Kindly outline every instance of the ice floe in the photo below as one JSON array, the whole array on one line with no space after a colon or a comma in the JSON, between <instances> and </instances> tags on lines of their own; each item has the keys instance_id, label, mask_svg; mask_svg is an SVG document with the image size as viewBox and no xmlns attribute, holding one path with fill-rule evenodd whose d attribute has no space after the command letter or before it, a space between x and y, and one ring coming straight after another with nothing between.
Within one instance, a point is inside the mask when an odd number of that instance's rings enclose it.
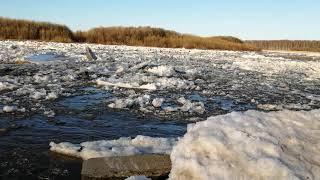
<instances>
[{"instance_id":1,"label":"ice floe","mask_svg":"<svg viewBox=\"0 0 320 180\"><path fill-rule=\"evenodd\" d=\"M253 109L258 109L269 111L286 109L297 110L308 110L320 108L320 100L319 96L320 86L320 58L301 55L292 57L292 54L269 52L250 52L199 50L142 47L114 46L92 44L60 43L27 41L0 41L0 104L5 105L16 105L20 103L26 104L26 110L43 114L43 109L52 109L53 100L66 98L75 94L80 87L97 86L112 95L106 101L106 106L119 109L126 108L140 113L151 112L158 115L171 116L194 117L197 113L203 117L235 111ZM97 57L95 61L88 61L86 55L86 47L90 47ZM150 102L142 104L136 102L137 98L146 94L150 96ZM194 101L188 98L192 94L200 94L205 99ZM188 100L183 105L177 100L183 96ZM223 99L229 99L233 103L226 104ZM164 98L162 103L152 100ZM29 61L28 63L16 63L22 60ZM213 98L222 97L219 102Z\"/></svg>"},{"instance_id":2,"label":"ice floe","mask_svg":"<svg viewBox=\"0 0 320 180\"><path fill-rule=\"evenodd\" d=\"M9 113L12 112L16 111L18 108L15 106L4 106L3 108L3 112Z\"/></svg>"},{"instance_id":3,"label":"ice floe","mask_svg":"<svg viewBox=\"0 0 320 180\"><path fill-rule=\"evenodd\" d=\"M194 179L201 180L224 179L320 179L320 133L319 129L320 125L320 110L306 111L292 111L284 110L284 111L264 113L256 111L238 112L234 112L230 114L212 117L205 121L190 125L189 124L188 131L173 149L171 154L172 168L170 179Z\"/></svg>"},{"instance_id":4,"label":"ice floe","mask_svg":"<svg viewBox=\"0 0 320 180\"><path fill-rule=\"evenodd\" d=\"M151 68L147 70L149 72L156 75L160 76L164 76L168 77L174 75L175 73L175 71L173 67L163 66L157 66L152 68Z\"/></svg>"},{"instance_id":5,"label":"ice floe","mask_svg":"<svg viewBox=\"0 0 320 180\"><path fill-rule=\"evenodd\" d=\"M97 79L96 81L97 85L104 86L111 86L123 88L132 89L139 89L152 90L156 90L156 86L153 84L148 84L140 85L136 83L123 83L119 82L115 83L111 83L106 81L100 80L102 79Z\"/></svg>"},{"instance_id":6,"label":"ice floe","mask_svg":"<svg viewBox=\"0 0 320 180\"><path fill-rule=\"evenodd\" d=\"M89 142L84 142L80 144L73 144L66 142L59 143L57 144L53 142L50 143L50 150L59 153L72 156L78 157L84 159L94 158L99 157L122 156L140 154L153 154L151 153L160 154L170 154L172 147L176 144L177 140L176 138L157 138L139 135L133 139L124 137L116 140L105 140Z\"/></svg>"},{"instance_id":7,"label":"ice floe","mask_svg":"<svg viewBox=\"0 0 320 180\"><path fill-rule=\"evenodd\" d=\"M4 82L0 82L0 91L9 90L11 90L16 86L9 83L5 82Z\"/></svg>"},{"instance_id":8,"label":"ice floe","mask_svg":"<svg viewBox=\"0 0 320 180\"><path fill-rule=\"evenodd\" d=\"M152 100L152 105L157 108L161 107L163 103L165 100L164 98L156 98Z\"/></svg>"}]
</instances>

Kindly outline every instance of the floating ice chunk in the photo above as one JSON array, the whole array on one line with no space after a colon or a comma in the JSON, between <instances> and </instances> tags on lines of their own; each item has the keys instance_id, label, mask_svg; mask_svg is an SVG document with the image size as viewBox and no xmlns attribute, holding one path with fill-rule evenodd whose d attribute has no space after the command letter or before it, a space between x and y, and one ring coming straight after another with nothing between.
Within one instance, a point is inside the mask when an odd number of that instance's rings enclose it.
<instances>
[{"instance_id":1,"label":"floating ice chunk","mask_svg":"<svg viewBox=\"0 0 320 180\"><path fill-rule=\"evenodd\" d=\"M17 111L17 107L15 106L4 106L3 108L3 112L9 113L12 112Z\"/></svg>"},{"instance_id":2,"label":"floating ice chunk","mask_svg":"<svg viewBox=\"0 0 320 180\"><path fill-rule=\"evenodd\" d=\"M182 104L184 106L180 107L181 112L182 111L187 112L191 112L191 113L195 112L201 114L203 114L205 112L205 108L203 102L196 102L192 103L191 101L186 99L183 97L182 97L178 99L178 102Z\"/></svg>"},{"instance_id":3,"label":"floating ice chunk","mask_svg":"<svg viewBox=\"0 0 320 180\"><path fill-rule=\"evenodd\" d=\"M104 66L102 66L98 64L93 64L91 65L87 67L86 66L86 70L92 72L102 74L108 74L110 73L109 69Z\"/></svg>"},{"instance_id":4,"label":"floating ice chunk","mask_svg":"<svg viewBox=\"0 0 320 180\"><path fill-rule=\"evenodd\" d=\"M0 91L7 89L7 86L2 82L0 82Z\"/></svg>"},{"instance_id":5,"label":"floating ice chunk","mask_svg":"<svg viewBox=\"0 0 320 180\"><path fill-rule=\"evenodd\" d=\"M188 100L183 97L180 97L177 101L182 104L185 104L190 103L192 102Z\"/></svg>"},{"instance_id":6,"label":"floating ice chunk","mask_svg":"<svg viewBox=\"0 0 320 180\"><path fill-rule=\"evenodd\" d=\"M308 110L312 109L308 104L304 104L298 103L296 104L285 104L282 106L286 109L297 110Z\"/></svg>"},{"instance_id":7,"label":"floating ice chunk","mask_svg":"<svg viewBox=\"0 0 320 180\"><path fill-rule=\"evenodd\" d=\"M44 115L48 117L52 117L51 118L55 116L55 112L52 110L46 110L48 111L44 111Z\"/></svg>"},{"instance_id":8,"label":"floating ice chunk","mask_svg":"<svg viewBox=\"0 0 320 180\"><path fill-rule=\"evenodd\" d=\"M29 96L32 98L36 100L42 99L42 98L46 97L46 90L44 89L40 89L42 90L34 92Z\"/></svg>"},{"instance_id":9,"label":"floating ice chunk","mask_svg":"<svg viewBox=\"0 0 320 180\"><path fill-rule=\"evenodd\" d=\"M163 66L158 66L148 69L147 72L154 74L158 76L163 76L167 77L171 76L175 74L175 71L173 67L169 66L165 66L161 65Z\"/></svg>"},{"instance_id":10,"label":"floating ice chunk","mask_svg":"<svg viewBox=\"0 0 320 180\"><path fill-rule=\"evenodd\" d=\"M137 104L141 105L140 106L140 107L144 107L144 106L149 104L150 100L150 95L145 95L138 97L136 100Z\"/></svg>"},{"instance_id":11,"label":"floating ice chunk","mask_svg":"<svg viewBox=\"0 0 320 180\"><path fill-rule=\"evenodd\" d=\"M147 84L142 85L138 88L140 89L153 90L157 90L157 89L156 85L152 83L149 83Z\"/></svg>"},{"instance_id":12,"label":"floating ice chunk","mask_svg":"<svg viewBox=\"0 0 320 180\"><path fill-rule=\"evenodd\" d=\"M250 54L245 54L241 55L242 58L249 59L261 59L268 58L266 56L254 53L248 53Z\"/></svg>"},{"instance_id":13,"label":"floating ice chunk","mask_svg":"<svg viewBox=\"0 0 320 180\"><path fill-rule=\"evenodd\" d=\"M156 80L156 86L160 88L158 89L189 89L195 84L191 81L183 80L179 78L171 78L163 77Z\"/></svg>"},{"instance_id":14,"label":"floating ice chunk","mask_svg":"<svg viewBox=\"0 0 320 180\"><path fill-rule=\"evenodd\" d=\"M65 142L57 144L53 142L50 142L49 146L51 151L63 154L68 155L79 157L79 152L81 149L81 145L79 144L74 144L67 142Z\"/></svg>"},{"instance_id":15,"label":"floating ice chunk","mask_svg":"<svg viewBox=\"0 0 320 180\"><path fill-rule=\"evenodd\" d=\"M25 108L21 108L17 110L20 112L25 113L26 111L26 109Z\"/></svg>"},{"instance_id":16,"label":"floating ice chunk","mask_svg":"<svg viewBox=\"0 0 320 180\"><path fill-rule=\"evenodd\" d=\"M163 110L167 112L175 112L179 110L178 107L166 106L161 108L163 109Z\"/></svg>"},{"instance_id":17,"label":"floating ice chunk","mask_svg":"<svg viewBox=\"0 0 320 180\"><path fill-rule=\"evenodd\" d=\"M161 107L163 102L164 102L164 98L155 98L154 100L153 98L152 105L157 108Z\"/></svg>"},{"instance_id":18,"label":"floating ice chunk","mask_svg":"<svg viewBox=\"0 0 320 180\"><path fill-rule=\"evenodd\" d=\"M136 71L140 69L142 69L148 66L152 61L151 60L149 61L143 62L136 65L130 68L131 71Z\"/></svg>"},{"instance_id":19,"label":"floating ice chunk","mask_svg":"<svg viewBox=\"0 0 320 180\"><path fill-rule=\"evenodd\" d=\"M146 176L132 176L125 179L126 180L151 180L151 178L147 178Z\"/></svg>"},{"instance_id":20,"label":"floating ice chunk","mask_svg":"<svg viewBox=\"0 0 320 180\"><path fill-rule=\"evenodd\" d=\"M0 91L7 90L12 90L15 86L15 85L5 82L0 82Z\"/></svg>"},{"instance_id":21,"label":"floating ice chunk","mask_svg":"<svg viewBox=\"0 0 320 180\"><path fill-rule=\"evenodd\" d=\"M118 67L115 73L118 74L120 74L124 72L125 70L126 69L122 66L118 66Z\"/></svg>"},{"instance_id":22,"label":"floating ice chunk","mask_svg":"<svg viewBox=\"0 0 320 180\"><path fill-rule=\"evenodd\" d=\"M185 71L187 75L192 76L197 75L195 74L201 73L199 71L201 70L194 68L192 69L188 69Z\"/></svg>"},{"instance_id":23,"label":"floating ice chunk","mask_svg":"<svg viewBox=\"0 0 320 180\"><path fill-rule=\"evenodd\" d=\"M58 96L55 92L52 92L48 93L48 95L46 97L47 100L53 100L58 98Z\"/></svg>"},{"instance_id":24,"label":"floating ice chunk","mask_svg":"<svg viewBox=\"0 0 320 180\"><path fill-rule=\"evenodd\" d=\"M258 104L257 107L258 109L267 110L265 111L279 110L283 109L283 107L278 105L270 104Z\"/></svg>"},{"instance_id":25,"label":"floating ice chunk","mask_svg":"<svg viewBox=\"0 0 320 180\"><path fill-rule=\"evenodd\" d=\"M296 104L285 104L281 105L265 104L259 104L258 103L257 108L268 111L272 111L285 109L296 110L308 110L313 109L307 104L302 104L298 103Z\"/></svg>"},{"instance_id":26,"label":"floating ice chunk","mask_svg":"<svg viewBox=\"0 0 320 180\"><path fill-rule=\"evenodd\" d=\"M84 142L79 145L72 144L67 142L64 142L57 144L53 142L50 143L50 150L59 153L76 157L79 157L83 159L86 159L102 157L119 156L124 156L142 154L154 154L152 153L161 154L170 154L173 146L176 144L177 140L176 138L156 138L145 136L140 135L133 139L129 138L123 137L117 140L105 140L89 142Z\"/></svg>"},{"instance_id":27,"label":"floating ice chunk","mask_svg":"<svg viewBox=\"0 0 320 180\"><path fill-rule=\"evenodd\" d=\"M199 114L203 114L205 111L205 107L203 102L196 102L192 104L191 112L195 112Z\"/></svg>"},{"instance_id":28,"label":"floating ice chunk","mask_svg":"<svg viewBox=\"0 0 320 180\"><path fill-rule=\"evenodd\" d=\"M38 83L47 82L49 80L49 76L47 75L41 75L37 74L33 76L35 82Z\"/></svg>"},{"instance_id":29,"label":"floating ice chunk","mask_svg":"<svg viewBox=\"0 0 320 180\"><path fill-rule=\"evenodd\" d=\"M127 98L129 99L116 99L114 102L114 103L109 104L108 107L111 108L119 109L128 108L134 105L135 101L133 99Z\"/></svg>"},{"instance_id":30,"label":"floating ice chunk","mask_svg":"<svg viewBox=\"0 0 320 180\"><path fill-rule=\"evenodd\" d=\"M117 108L115 109L129 108L135 105L142 107L146 107L145 106L150 104L150 95L144 95L133 99L132 98L122 99L117 99L112 103L107 106L110 108Z\"/></svg>"},{"instance_id":31,"label":"floating ice chunk","mask_svg":"<svg viewBox=\"0 0 320 180\"><path fill-rule=\"evenodd\" d=\"M139 89L152 90L156 90L156 86L153 84L149 84L141 85L141 86L137 83L123 83L121 82L113 83L106 81L100 80L102 79L97 79L96 81L97 85L104 86L113 86L122 88L133 89Z\"/></svg>"},{"instance_id":32,"label":"floating ice chunk","mask_svg":"<svg viewBox=\"0 0 320 180\"><path fill-rule=\"evenodd\" d=\"M171 154L172 166L170 179L210 180L215 179L289 179L320 179L320 133L319 129L320 125L320 110L306 111L294 111L284 110L284 111L265 113L256 111L238 112L234 112L226 115L211 117L204 121L188 126L187 132L174 148Z\"/></svg>"}]
</instances>

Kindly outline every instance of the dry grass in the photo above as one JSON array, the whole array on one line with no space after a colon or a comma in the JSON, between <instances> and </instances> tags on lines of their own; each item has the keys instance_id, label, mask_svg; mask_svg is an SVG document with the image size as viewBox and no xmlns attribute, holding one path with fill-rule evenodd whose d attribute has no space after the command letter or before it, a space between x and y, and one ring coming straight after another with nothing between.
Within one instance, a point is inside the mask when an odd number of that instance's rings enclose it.
<instances>
[{"instance_id":1,"label":"dry grass","mask_svg":"<svg viewBox=\"0 0 320 180\"><path fill-rule=\"evenodd\" d=\"M260 49L245 43L241 40L237 38L227 36L207 37L201 37L192 35L182 34L173 31L165 30L160 28L142 27L108 27L94 28L88 31L81 32L80 31L73 33L67 26L49 23L3 18L0 17L0 40L10 39L25 40L38 40L43 41L66 42L83 42L103 44L116 45L143 46L173 48L204 49L237 50L254 51Z\"/></svg>"},{"instance_id":2,"label":"dry grass","mask_svg":"<svg viewBox=\"0 0 320 180\"><path fill-rule=\"evenodd\" d=\"M52 41L57 42L72 42L73 40L73 34L71 30L67 27L66 26L48 23L22 20L18 20L5 18L0 17L0 39L30 40Z\"/></svg>"},{"instance_id":3,"label":"dry grass","mask_svg":"<svg viewBox=\"0 0 320 180\"><path fill-rule=\"evenodd\" d=\"M102 44L123 45L140 46L163 47L168 48L207 49L234 50L250 50L248 51L259 50L253 46L244 43L239 39L232 37L202 37L191 35L183 34L158 28L146 27L109 27L105 28L101 27L92 29L86 32L75 32L75 38L82 42L97 43Z\"/></svg>"}]
</instances>

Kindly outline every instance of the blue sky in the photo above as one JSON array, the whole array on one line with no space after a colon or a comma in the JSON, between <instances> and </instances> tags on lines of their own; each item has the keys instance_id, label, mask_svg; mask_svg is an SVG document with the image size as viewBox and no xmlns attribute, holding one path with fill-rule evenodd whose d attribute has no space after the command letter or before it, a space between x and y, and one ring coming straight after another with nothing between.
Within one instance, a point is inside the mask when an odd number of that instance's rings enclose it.
<instances>
[{"instance_id":1,"label":"blue sky","mask_svg":"<svg viewBox=\"0 0 320 180\"><path fill-rule=\"evenodd\" d=\"M0 11L0 16L15 18L19 18L53 22L65 24L73 30L84 30L98 26L152 26L175 30L179 32L188 33L205 36L224 35L230 35L239 37L245 39L309 39L320 40L320 0L191 0L103 0L1 0Z\"/></svg>"}]
</instances>

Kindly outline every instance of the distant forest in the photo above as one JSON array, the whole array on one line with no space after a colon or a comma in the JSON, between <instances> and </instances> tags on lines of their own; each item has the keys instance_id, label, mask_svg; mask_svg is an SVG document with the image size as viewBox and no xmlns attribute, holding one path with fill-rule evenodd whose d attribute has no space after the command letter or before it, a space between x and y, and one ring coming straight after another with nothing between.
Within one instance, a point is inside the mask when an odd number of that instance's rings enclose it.
<instances>
[{"instance_id":1,"label":"distant forest","mask_svg":"<svg viewBox=\"0 0 320 180\"><path fill-rule=\"evenodd\" d=\"M258 40L260 41L247 41L245 42L260 49L269 50L275 50L294 51L303 51L320 52L320 41L309 41L297 40L293 41L287 40L272 40L268 41L262 40Z\"/></svg>"},{"instance_id":2,"label":"distant forest","mask_svg":"<svg viewBox=\"0 0 320 180\"><path fill-rule=\"evenodd\" d=\"M16 40L29 40L48 41L68 43L70 42L91 43L114 45L145 46L155 47L176 48L199 49L237 50L244 51L273 50L311 51L320 52L320 41L290 41L286 40L270 41L243 41L234 37L226 36L203 37L187 34L182 34L177 32L159 28L145 27L104 27L94 28L90 30L73 32L67 27L68 26L44 22L39 22L6 18L0 17L0 40L5 40L9 39Z\"/></svg>"}]
</instances>

